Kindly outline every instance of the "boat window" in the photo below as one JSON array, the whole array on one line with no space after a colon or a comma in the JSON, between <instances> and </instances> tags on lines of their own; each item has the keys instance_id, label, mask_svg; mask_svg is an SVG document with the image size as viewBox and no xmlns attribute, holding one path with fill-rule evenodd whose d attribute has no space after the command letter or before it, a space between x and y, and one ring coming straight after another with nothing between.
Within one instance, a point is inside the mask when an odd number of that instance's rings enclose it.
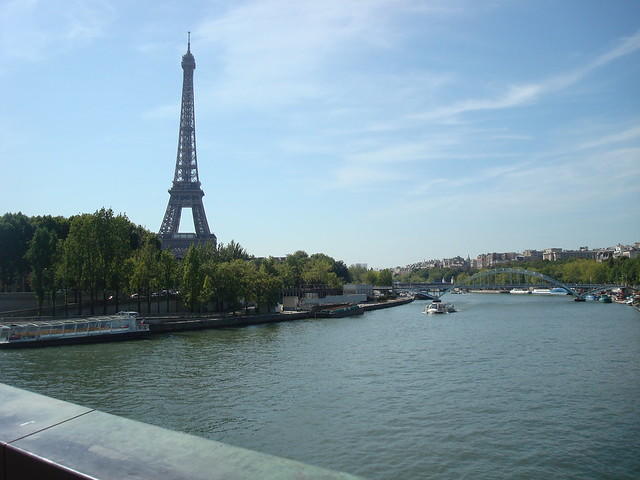
<instances>
[{"instance_id":1,"label":"boat window","mask_svg":"<svg viewBox=\"0 0 640 480\"><path fill-rule=\"evenodd\" d=\"M9 332L10 334L11 329L7 327L4 327L0 328L0 340L5 341L7 341L9 337Z\"/></svg>"},{"instance_id":2,"label":"boat window","mask_svg":"<svg viewBox=\"0 0 640 480\"><path fill-rule=\"evenodd\" d=\"M52 325L50 331L51 334L60 334L63 332L64 326L63 324L55 324L57 325Z\"/></svg>"}]
</instances>

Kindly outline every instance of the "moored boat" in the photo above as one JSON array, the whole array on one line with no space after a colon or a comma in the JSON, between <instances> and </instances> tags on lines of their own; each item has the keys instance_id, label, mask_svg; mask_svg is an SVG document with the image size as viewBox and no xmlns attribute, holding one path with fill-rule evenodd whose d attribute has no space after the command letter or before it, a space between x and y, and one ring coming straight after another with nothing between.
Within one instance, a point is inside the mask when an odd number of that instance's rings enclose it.
<instances>
[{"instance_id":1,"label":"moored boat","mask_svg":"<svg viewBox=\"0 0 640 480\"><path fill-rule=\"evenodd\" d=\"M150 335L149 327L136 312L121 312L114 315L82 319L13 324L0 324L0 348L38 347L85 343L93 343L117 341L144 338Z\"/></svg>"},{"instance_id":2,"label":"moored boat","mask_svg":"<svg viewBox=\"0 0 640 480\"><path fill-rule=\"evenodd\" d=\"M610 296L605 294L606 295L601 295L599 298L599 302L604 303L612 303L612 300Z\"/></svg>"},{"instance_id":3,"label":"moored boat","mask_svg":"<svg viewBox=\"0 0 640 480\"><path fill-rule=\"evenodd\" d=\"M559 287L555 287L557 288L552 288L549 293L551 295L568 295L569 293L565 288Z\"/></svg>"},{"instance_id":4,"label":"moored boat","mask_svg":"<svg viewBox=\"0 0 640 480\"><path fill-rule=\"evenodd\" d=\"M532 294L539 295L550 295L551 290L547 288L537 288L532 290Z\"/></svg>"},{"instance_id":5,"label":"moored boat","mask_svg":"<svg viewBox=\"0 0 640 480\"><path fill-rule=\"evenodd\" d=\"M364 309L358 305L335 305L329 306L320 309L315 312L315 316L321 318L340 318L350 316L361 315L364 313Z\"/></svg>"},{"instance_id":6,"label":"moored boat","mask_svg":"<svg viewBox=\"0 0 640 480\"><path fill-rule=\"evenodd\" d=\"M530 294L531 292L530 290L521 288L514 288L509 291L510 294Z\"/></svg>"}]
</instances>

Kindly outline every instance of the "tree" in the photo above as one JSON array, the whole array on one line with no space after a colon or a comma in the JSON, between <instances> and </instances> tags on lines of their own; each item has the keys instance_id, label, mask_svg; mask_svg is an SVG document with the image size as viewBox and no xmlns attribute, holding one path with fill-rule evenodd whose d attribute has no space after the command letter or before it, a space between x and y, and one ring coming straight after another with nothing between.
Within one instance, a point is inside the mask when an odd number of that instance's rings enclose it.
<instances>
[{"instance_id":1,"label":"tree","mask_svg":"<svg viewBox=\"0 0 640 480\"><path fill-rule=\"evenodd\" d=\"M29 219L30 222L34 228L43 227L55 233L58 239L65 239L69 233L70 223L70 219L60 216L43 215L45 216L36 216Z\"/></svg>"},{"instance_id":2,"label":"tree","mask_svg":"<svg viewBox=\"0 0 640 480\"><path fill-rule=\"evenodd\" d=\"M228 262L234 260L247 260L251 257L247 253L245 249L238 243L237 244L233 239L229 244L225 245L222 243L218 244L217 251L218 261L223 262Z\"/></svg>"},{"instance_id":3,"label":"tree","mask_svg":"<svg viewBox=\"0 0 640 480\"><path fill-rule=\"evenodd\" d=\"M95 252L97 259L97 269L98 283L97 287L102 290L103 310L103 314L106 313L106 290L111 276L117 243L113 226L114 217L111 209L102 208L93 214L93 227L95 230L95 236L97 248Z\"/></svg>"},{"instance_id":4,"label":"tree","mask_svg":"<svg viewBox=\"0 0 640 480\"><path fill-rule=\"evenodd\" d=\"M0 217L0 264L1 280L3 291L18 283L24 290L25 278L31 267L25 257L27 250L35 229L31 224L28 217L19 212L16 214L8 213Z\"/></svg>"},{"instance_id":5,"label":"tree","mask_svg":"<svg viewBox=\"0 0 640 480\"><path fill-rule=\"evenodd\" d=\"M366 283L366 278L367 270L364 266L358 265L350 265L349 268L349 272L352 282L361 284Z\"/></svg>"},{"instance_id":6,"label":"tree","mask_svg":"<svg viewBox=\"0 0 640 480\"><path fill-rule=\"evenodd\" d=\"M340 278L343 283L352 283L352 277L349 269L343 261L339 260L340 261L334 261L332 271Z\"/></svg>"},{"instance_id":7,"label":"tree","mask_svg":"<svg viewBox=\"0 0 640 480\"><path fill-rule=\"evenodd\" d=\"M275 272L271 274L276 276L282 282L283 288L292 288L297 286L297 281L296 274L294 269L289 263L285 262L278 262L273 265ZM265 266L268 272L268 266Z\"/></svg>"},{"instance_id":8,"label":"tree","mask_svg":"<svg viewBox=\"0 0 640 480\"><path fill-rule=\"evenodd\" d=\"M377 285L379 281L378 271L377 273L374 269L369 269L371 270L368 270L365 276L366 283L373 285Z\"/></svg>"},{"instance_id":9,"label":"tree","mask_svg":"<svg viewBox=\"0 0 640 480\"><path fill-rule=\"evenodd\" d=\"M94 315L96 294L101 275L99 245L95 217L89 214L82 214L72 219L68 236L64 243L63 256L63 267L62 271L65 278L65 283L71 285L79 291L79 312L82 312L82 291L88 291L90 296L90 312Z\"/></svg>"},{"instance_id":10,"label":"tree","mask_svg":"<svg viewBox=\"0 0 640 480\"><path fill-rule=\"evenodd\" d=\"M307 285L312 285L316 284L327 285L334 288L340 287L341 285L340 281L337 276L332 270L332 265L330 261L325 258L319 257L309 259L302 273L302 278Z\"/></svg>"},{"instance_id":11,"label":"tree","mask_svg":"<svg viewBox=\"0 0 640 480\"><path fill-rule=\"evenodd\" d=\"M167 312L169 311L170 301L170 292L175 287L177 280L178 263L173 254L166 250L161 250L159 258L159 263L160 285L165 290L166 300L166 306Z\"/></svg>"},{"instance_id":12,"label":"tree","mask_svg":"<svg viewBox=\"0 0 640 480\"><path fill-rule=\"evenodd\" d=\"M393 277L392 273L390 269L385 269L381 271L380 270L378 277L378 285L383 286L392 286L393 284Z\"/></svg>"},{"instance_id":13,"label":"tree","mask_svg":"<svg viewBox=\"0 0 640 480\"><path fill-rule=\"evenodd\" d=\"M281 297L283 285L283 281L276 276L269 274L264 266L262 266L256 271L255 286L256 291L255 300L259 311L264 310L268 311L277 304Z\"/></svg>"},{"instance_id":14,"label":"tree","mask_svg":"<svg viewBox=\"0 0 640 480\"><path fill-rule=\"evenodd\" d=\"M18 242L18 238L15 230L15 226L10 223L0 219L0 291L5 291L10 288L13 282L15 273L14 257L19 249Z\"/></svg>"},{"instance_id":15,"label":"tree","mask_svg":"<svg viewBox=\"0 0 640 480\"><path fill-rule=\"evenodd\" d=\"M42 308L45 296L50 291L55 298L55 263L58 245L57 237L55 233L44 227L38 227L29 243L28 249L25 255L31 266L32 270L32 283L38 302L38 315L42 316Z\"/></svg>"},{"instance_id":16,"label":"tree","mask_svg":"<svg viewBox=\"0 0 640 480\"><path fill-rule=\"evenodd\" d=\"M202 269L202 265L200 251L199 247L192 245L187 251L187 253L182 261L182 274L181 291L184 304L186 308L193 312L198 305L201 297L201 291L204 279Z\"/></svg>"},{"instance_id":17,"label":"tree","mask_svg":"<svg viewBox=\"0 0 640 480\"><path fill-rule=\"evenodd\" d=\"M299 250L293 254L287 255L285 262L290 268L294 287L300 287L304 282L302 274L309 259L308 255L305 251Z\"/></svg>"},{"instance_id":18,"label":"tree","mask_svg":"<svg viewBox=\"0 0 640 480\"><path fill-rule=\"evenodd\" d=\"M138 293L144 292L147 302L147 311L151 311L151 291L158 287L160 275L160 261L159 263L160 251L156 236L149 235L143 244L142 248L138 249L134 254L132 261L131 285Z\"/></svg>"},{"instance_id":19,"label":"tree","mask_svg":"<svg viewBox=\"0 0 640 480\"><path fill-rule=\"evenodd\" d=\"M243 282L243 272L242 267L245 263L241 260L234 260L230 262L224 262L217 265L216 273L217 294L222 310L230 309L235 310L240 304L240 299L246 291L246 282Z\"/></svg>"},{"instance_id":20,"label":"tree","mask_svg":"<svg viewBox=\"0 0 640 480\"><path fill-rule=\"evenodd\" d=\"M119 311L120 293L123 287L127 284L131 271L128 267L127 259L131 257L133 250L131 239L135 232L137 227L129 221L125 215L118 215L112 219L109 230L110 240L111 245L109 255L104 258L107 263L107 277L106 288L111 289L115 294L115 310Z\"/></svg>"},{"instance_id":21,"label":"tree","mask_svg":"<svg viewBox=\"0 0 640 480\"><path fill-rule=\"evenodd\" d=\"M201 304L207 305L214 297L215 293L215 289L214 282L209 274L205 274L202 288L199 295L199 299L198 299Z\"/></svg>"}]
</instances>

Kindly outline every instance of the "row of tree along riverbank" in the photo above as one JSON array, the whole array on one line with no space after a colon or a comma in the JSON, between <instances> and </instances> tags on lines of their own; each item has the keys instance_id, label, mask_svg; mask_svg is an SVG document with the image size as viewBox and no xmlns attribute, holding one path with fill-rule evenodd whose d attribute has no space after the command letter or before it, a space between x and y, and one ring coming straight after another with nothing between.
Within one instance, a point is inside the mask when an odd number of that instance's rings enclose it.
<instances>
[{"instance_id":1,"label":"row of tree along riverbank","mask_svg":"<svg viewBox=\"0 0 640 480\"><path fill-rule=\"evenodd\" d=\"M92 214L81 214L69 218L45 216L28 217L20 213L3 215L0 219L0 292L32 291L37 299L37 314L55 315L60 313L81 315L114 312L124 308L136 310L148 314L152 312L225 312L253 306L256 312L269 312L281 300L283 292L289 290L303 291L314 286L339 290L346 283L365 283L373 285L390 286L394 280L421 281L454 277L457 284L462 282L476 271L443 271L439 269L428 269L412 272L408 278L394 277L389 269L378 271L357 266L351 266L322 253L310 255L303 251L298 251L283 258L255 258L233 240L228 244L208 245L190 249L185 258L179 262L167 251L162 251L156 235L133 223L124 215L114 215L112 210L102 209ZM601 263L580 259L562 262L517 263L518 267L541 272L566 283L617 283L640 285L640 258L622 258ZM21 309L0 306L0 311Z\"/></svg>"},{"instance_id":2,"label":"row of tree along riverbank","mask_svg":"<svg viewBox=\"0 0 640 480\"><path fill-rule=\"evenodd\" d=\"M28 217L22 214L6 214L0 217L0 291L32 291L37 298L39 314L45 313L52 315L59 313L82 315L118 311L124 307L146 312L159 311L218 312L231 311L253 305L258 312L270 311L280 300L284 289L301 289L316 285L340 289L344 283L353 282L392 285L391 270L376 271L355 266L347 267L344 262L321 253L310 255L301 250L282 258L255 258L237 243L201 246L190 249L183 261L177 261L168 251L162 251L156 235L133 223L124 215L114 215L113 210L102 209L92 214L82 214L68 218L46 216Z\"/></svg>"}]
</instances>

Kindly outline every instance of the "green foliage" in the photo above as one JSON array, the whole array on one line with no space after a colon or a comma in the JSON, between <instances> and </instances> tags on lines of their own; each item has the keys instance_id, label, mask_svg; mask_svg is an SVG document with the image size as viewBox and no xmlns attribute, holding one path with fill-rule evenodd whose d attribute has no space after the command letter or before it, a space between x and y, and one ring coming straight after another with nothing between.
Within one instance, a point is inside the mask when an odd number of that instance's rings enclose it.
<instances>
[{"instance_id":1,"label":"green foliage","mask_svg":"<svg viewBox=\"0 0 640 480\"><path fill-rule=\"evenodd\" d=\"M255 300L260 310L261 309L268 310L277 304L280 299L282 289L284 284L282 279L275 275L270 274L264 266L262 266L256 271L255 282Z\"/></svg>"},{"instance_id":2,"label":"green foliage","mask_svg":"<svg viewBox=\"0 0 640 480\"><path fill-rule=\"evenodd\" d=\"M75 216L71 222L69 234L64 244L62 276L68 281L64 282L77 289L90 292L93 311L93 304L101 275L101 261L99 250L98 230L96 218L90 214Z\"/></svg>"},{"instance_id":3,"label":"green foliage","mask_svg":"<svg viewBox=\"0 0 640 480\"><path fill-rule=\"evenodd\" d=\"M352 265L348 268L352 283L362 284L367 283L366 277L367 269L361 266Z\"/></svg>"},{"instance_id":4,"label":"green foliage","mask_svg":"<svg viewBox=\"0 0 640 480\"><path fill-rule=\"evenodd\" d=\"M239 244L232 240L229 244L225 245L222 243L218 244L216 250L217 260L221 262L226 262L234 260L247 260L251 257L247 253L245 249Z\"/></svg>"},{"instance_id":5,"label":"green foliage","mask_svg":"<svg viewBox=\"0 0 640 480\"><path fill-rule=\"evenodd\" d=\"M391 285L394 278L389 270L377 271L350 267L323 253L308 254L301 249L283 259L253 257L236 241L215 246L208 244L192 247L180 263L169 252L161 250L158 237L129 221L125 215L115 215L112 210L103 208L92 214L81 214L68 218L47 216L29 217L22 214L6 214L0 218L0 286L5 289L20 280L24 284L31 282L41 306L47 292L54 291L57 286L75 290L78 294L89 293L92 313L95 301L100 293L105 299L108 291L115 293L116 308L120 292L128 288L145 295L150 303L150 293L158 289L179 289L185 306L193 311L203 308L230 310L254 304L260 310L270 309L280 300L283 288L317 285L338 288L345 282L355 282Z\"/></svg>"},{"instance_id":6,"label":"green foliage","mask_svg":"<svg viewBox=\"0 0 640 480\"><path fill-rule=\"evenodd\" d=\"M58 242L56 233L44 227L41 226L36 229L32 238L29 243L29 247L25 255L32 268L32 283L38 302L38 306L39 314L41 314L43 302L46 294L53 292L55 295L55 262L58 249Z\"/></svg>"},{"instance_id":7,"label":"green foliage","mask_svg":"<svg viewBox=\"0 0 640 480\"><path fill-rule=\"evenodd\" d=\"M305 284L310 285L327 285L333 288L339 287L341 284L336 274L332 269L333 265L329 258L323 255L317 255L312 256L305 265L302 274L302 278Z\"/></svg>"},{"instance_id":8,"label":"green foliage","mask_svg":"<svg viewBox=\"0 0 640 480\"><path fill-rule=\"evenodd\" d=\"M144 242L141 248L135 251L130 264L131 271L130 284L132 289L138 292L144 292L148 299L152 290L154 290L159 286L161 275L161 262L160 264L161 253L157 243L153 237L149 236Z\"/></svg>"},{"instance_id":9,"label":"green foliage","mask_svg":"<svg viewBox=\"0 0 640 480\"><path fill-rule=\"evenodd\" d=\"M334 260L333 267L332 265L332 270L343 283L352 283L352 278L349 269L346 265L342 260L336 261Z\"/></svg>"},{"instance_id":10,"label":"green foliage","mask_svg":"<svg viewBox=\"0 0 640 480\"><path fill-rule=\"evenodd\" d=\"M365 277L365 283L373 285L378 285L379 281L379 277L378 272L372 269L370 269L366 272Z\"/></svg>"},{"instance_id":11,"label":"green foliage","mask_svg":"<svg viewBox=\"0 0 640 480\"><path fill-rule=\"evenodd\" d=\"M178 267L178 262L174 256L167 250L161 250L159 257L159 282L162 287L167 290L172 289L177 285Z\"/></svg>"},{"instance_id":12,"label":"green foliage","mask_svg":"<svg viewBox=\"0 0 640 480\"><path fill-rule=\"evenodd\" d=\"M20 278L24 279L30 268L28 261L25 257L29 244L35 230L28 217L19 212L16 214L8 213L0 217L0 286L3 291L9 287Z\"/></svg>"},{"instance_id":13,"label":"green foliage","mask_svg":"<svg viewBox=\"0 0 640 480\"><path fill-rule=\"evenodd\" d=\"M393 284L393 277L392 273L390 269L384 269L379 272L378 277L378 285L381 286L392 286Z\"/></svg>"},{"instance_id":14,"label":"green foliage","mask_svg":"<svg viewBox=\"0 0 640 480\"><path fill-rule=\"evenodd\" d=\"M189 310L194 311L201 299L201 292L204 280L204 272L202 266L201 251L203 247L191 246L188 250L182 262L182 275L181 290L184 304Z\"/></svg>"}]
</instances>

